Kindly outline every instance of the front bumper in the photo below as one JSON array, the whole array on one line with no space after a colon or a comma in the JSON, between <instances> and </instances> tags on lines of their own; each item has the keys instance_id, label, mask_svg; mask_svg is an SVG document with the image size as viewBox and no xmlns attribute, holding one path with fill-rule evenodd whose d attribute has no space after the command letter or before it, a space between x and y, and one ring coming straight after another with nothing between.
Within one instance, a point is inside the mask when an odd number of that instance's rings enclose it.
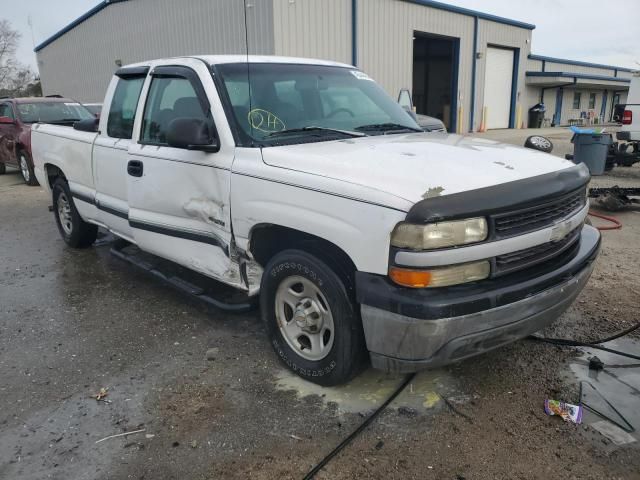
<instances>
[{"instance_id":1,"label":"front bumper","mask_svg":"<svg viewBox=\"0 0 640 480\"><path fill-rule=\"evenodd\" d=\"M558 267L543 266L503 277L470 284L438 289L406 289L393 284L385 277L358 272L356 279L357 297L360 304L365 337L373 366L386 371L409 372L442 365L470 357L525 337L553 322L568 308L587 282L599 251L600 235L594 227L584 226L577 251L570 260Z\"/></svg>"}]
</instances>

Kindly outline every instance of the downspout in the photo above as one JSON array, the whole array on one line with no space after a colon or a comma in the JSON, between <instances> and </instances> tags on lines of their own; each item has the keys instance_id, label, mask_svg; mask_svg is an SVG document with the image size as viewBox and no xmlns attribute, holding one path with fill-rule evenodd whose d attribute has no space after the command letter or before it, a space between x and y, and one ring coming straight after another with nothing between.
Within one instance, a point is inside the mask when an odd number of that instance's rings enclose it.
<instances>
[{"instance_id":1,"label":"downspout","mask_svg":"<svg viewBox=\"0 0 640 480\"><path fill-rule=\"evenodd\" d=\"M469 132L472 133L474 132L474 119L475 107L476 75L477 51L478 29L478 18L476 15L474 18L474 37L473 42L472 63L471 94L470 117L470 121Z\"/></svg>"},{"instance_id":2,"label":"downspout","mask_svg":"<svg viewBox=\"0 0 640 480\"><path fill-rule=\"evenodd\" d=\"M351 21L352 47L352 65L357 67L358 56L357 55L357 4L358 0L352 0L351 5L352 23Z\"/></svg>"},{"instance_id":3,"label":"downspout","mask_svg":"<svg viewBox=\"0 0 640 480\"><path fill-rule=\"evenodd\" d=\"M509 121L509 128L518 128L516 124L516 109L518 98L517 91L518 93L518 78L519 74L520 52L519 48L513 49L514 53L514 63L512 75L511 107Z\"/></svg>"}]
</instances>

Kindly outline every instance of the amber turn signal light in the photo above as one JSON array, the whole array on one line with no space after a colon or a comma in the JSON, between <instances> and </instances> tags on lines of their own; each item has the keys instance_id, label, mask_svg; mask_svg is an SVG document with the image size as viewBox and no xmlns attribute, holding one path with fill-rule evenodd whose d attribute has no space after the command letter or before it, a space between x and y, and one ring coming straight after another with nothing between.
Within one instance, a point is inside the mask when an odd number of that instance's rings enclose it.
<instances>
[{"instance_id":1,"label":"amber turn signal light","mask_svg":"<svg viewBox=\"0 0 640 480\"><path fill-rule=\"evenodd\" d=\"M389 276L396 284L407 287L414 288L423 288L429 286L431 279L431 272L427 271L411 270L392 267L389 270Z\"/></svg>"}]
</instances>

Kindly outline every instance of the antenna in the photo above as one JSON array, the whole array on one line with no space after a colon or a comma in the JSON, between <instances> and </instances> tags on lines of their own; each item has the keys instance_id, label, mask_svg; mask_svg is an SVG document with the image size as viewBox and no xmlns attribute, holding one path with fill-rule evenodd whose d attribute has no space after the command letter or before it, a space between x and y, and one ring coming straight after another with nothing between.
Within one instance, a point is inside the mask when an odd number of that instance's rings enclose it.
<instances>
[{"instance_id":1,"label":"antenna","mask_svg":"<svg viewBox=\"0 0 640 480\"><path fill-rule=\"evenodd\" d=\"M247 120L249 124L251 134L251 138L253 138L253 124L251 120L252 108L252 95L250 75L249 49L248 38L247 7L248 9L250 5L247 4L245 0L240 0L243 4L245 34L246 66L247 64L247 77L248 93L249 109L248 116Z\"/></svg>"},{"instance_id":2,"label":"antenna","mask_svg":"<svg viewBox=\"0 0 640 480\"><path fill-rule=\"evenodd\" d=\"M36 58L36 69L37 67L37 56L35 53L36 44L35 43L35 39L34 35L32 18L31 14L28 14L27 19L27 23L30 28L30 30L32 41L34 55Z\"/></svg>"}]
</instances>

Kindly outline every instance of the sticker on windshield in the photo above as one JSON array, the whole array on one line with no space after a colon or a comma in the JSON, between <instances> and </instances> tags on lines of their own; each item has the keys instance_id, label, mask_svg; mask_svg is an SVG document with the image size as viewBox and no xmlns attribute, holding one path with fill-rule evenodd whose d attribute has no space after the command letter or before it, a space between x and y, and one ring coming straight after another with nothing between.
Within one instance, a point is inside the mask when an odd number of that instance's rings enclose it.
<instances>
[{"instance_id":1,"label":"sticker on windshield","mask_svg":"<svg viewBox=\"0 0 640 480\"><path fill-rule=\"evenodd\" d=\"M373 81L373 79L363 72L355 70L351 70L351 72L357 79L364 80Z\"/></svg>"},{"instance_id":2,"label":"sticker on windshield","mask_svg":"<svg viewBox=\"0 0 640 480\"><path fill-rule=\"evenodd\" d=\"M248 120L252 128L263 132L270 133L281 131L286 128L284 122L275 115L267 110L257 108L252 110L248 114Z\"/></svg>"}]
</instances>

